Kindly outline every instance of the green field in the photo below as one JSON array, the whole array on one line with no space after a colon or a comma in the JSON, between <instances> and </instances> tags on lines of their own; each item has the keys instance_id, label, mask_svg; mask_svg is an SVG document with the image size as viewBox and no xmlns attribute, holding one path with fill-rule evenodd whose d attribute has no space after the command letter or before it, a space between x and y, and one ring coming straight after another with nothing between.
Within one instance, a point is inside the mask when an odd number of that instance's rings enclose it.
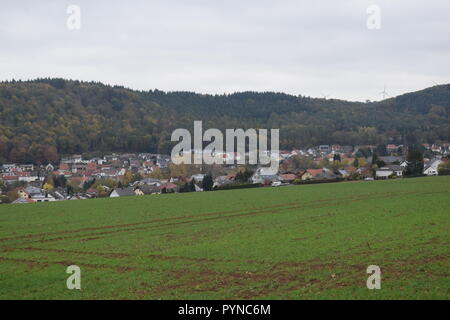
<instances>
[{"instance_id":1,"label":"green field","mask_svg":"<svg viewBox=\"0 0 450 320\"><path fill-rule=\"evenodd\" d=\"M450 176L386 181L352 182L210 192L155 195L136 197L0 206L0 299L419 299L450 299ZM75 264L81 267L81 290L70 290L66 288L67 266ZM373 264L381 267L381 290L368 290L366 267Z\"/></svg>"}]
</instances>

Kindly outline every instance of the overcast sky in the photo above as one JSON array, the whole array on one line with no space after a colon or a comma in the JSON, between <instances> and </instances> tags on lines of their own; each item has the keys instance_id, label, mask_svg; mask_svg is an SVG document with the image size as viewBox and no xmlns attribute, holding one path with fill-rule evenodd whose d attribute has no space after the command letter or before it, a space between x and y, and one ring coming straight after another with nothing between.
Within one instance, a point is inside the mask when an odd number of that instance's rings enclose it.
<instances>
[{"instance_id":1,"label":"overcast sky","mask_svg":"<svg viewBox=\"0 0 450 320\"><path fill-rule=\"evenodd\" d=\"M157 88L168 91L184 90L205 93L229 93L237 91L275 91L318 97L329 94L333 98L353 100L379 100L385 84L387 93L393 96L443 83L450 83L450 0L311 0L305 1L231 0L97 1L93 0L15 1L2 0L0 14L0 80L31 79L39 77L60 77L90 81L94 80L144 90ZM69 30L67 9L68 5L77 5L81 10L81 29ZM365 12L370 5L377 5L381 10L381 29L367 29L367 19L374 16Z\"/></svg>"}]
</instances>

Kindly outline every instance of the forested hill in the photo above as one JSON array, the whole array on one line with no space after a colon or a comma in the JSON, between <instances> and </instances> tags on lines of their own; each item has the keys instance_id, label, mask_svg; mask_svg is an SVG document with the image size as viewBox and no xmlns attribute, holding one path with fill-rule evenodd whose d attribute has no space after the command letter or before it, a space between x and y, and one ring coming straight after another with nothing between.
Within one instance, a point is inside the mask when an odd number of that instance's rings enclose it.
<instances>
[{"instance_id":1,"label":"forested hill","mask_svg":"<svg viewBox=\"0 0 450 320\"><path fill-rule=\"evenodd\" d=\"M247 92L224 95L205 95L186 92L138 91L91 82L83 82L58 79L41 79L27 82L17 81L0 83L0 162L25 162L44 163L57 160L61 154L93 152L169 152L171 148L170 135L174 128L192 128L194 120L203 120L204 128L280 128L280 142L282 149L334 143L349 145L362 144L401 143L405 140L410 143L450 141L450 85L441 85L374 103L358 103L331 99L327 100L269 92L263 93Z\"/></svg>"}]
</instances>

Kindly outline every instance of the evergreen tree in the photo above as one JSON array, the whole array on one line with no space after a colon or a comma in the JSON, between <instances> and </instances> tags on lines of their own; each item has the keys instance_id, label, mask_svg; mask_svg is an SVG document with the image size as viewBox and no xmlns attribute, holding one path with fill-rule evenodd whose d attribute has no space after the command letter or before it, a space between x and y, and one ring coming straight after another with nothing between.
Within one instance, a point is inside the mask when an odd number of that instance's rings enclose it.
<instances>
[{"instance_id":1,"label":"evergreen tree","mask_svg":"<svg viewBox=\"0 0 450 320\"><path fill-rule=\"evenodd\" d=\"M68 184L66 187L66 191L67 195L71 196L72 195L74 194L74 191L72 186Z\"/></svg>"},{"instance_id":2,"label":"evergreen tree","mask_svg":"<svg viewBox=\"0 0 450 320\"><path fill-rule=\"evenodd\" d=\"M407 162L406 170L405 171L405 175L410 176L418 176L423 174L424 162L423 157L423 153L417 148L411 148L408 152L406 160Z\"/></svg>"},{"instance_id":3,"label":"evergreen tree","mask_svg":"<svg viewBox=\"0 0 450 320\"><path fill-rule=\"evenodd\" d=\"M216 96L183 92L143 91L134 91L117 86L113 87L99 83L90 83L60 79L40 79L32 81L18 81L0 82L0 163L29 162L36 164L56 163L62 154L93 152L136 152L169 153L174 144L170 140L171 131L183 127L199 118L203 119L205 127L221 129L259 127L270 129L266 124L273 124L280 129L280 148L287 149L325 144L337 144L354 145L368 144L380 146L378 154L386 154L384 147L387 143L410 145L417 142L437 143L450 140L450 124L448 118L450 95L450 85L442 85L407 94L382 102L365 103L317 99L270 92L261 93L247 92ZM359 152L367 157L364 149Z\"/></svg>"},{"instance_id":4,"label":"evergreen tree","mask_svg":"<svg viewBox=\"0 0 450 320\"><path fill-rule=\"evenodd\" d=\"M195 189L195 181L196 180L192 179L189 184L189 192L193 192L197 191Z\"/></svg>"},{"instance_id":5,"label":"evergreen tree","mask_svg":"<svg viewBox=\"0 0 450 320\"><path fill-rule=\"evenodd\" d=\"M190 188L188 182L184 182L186 183L180 188L180 192L189 192L190 190Z\"/></svg>"},{"instance_id":6,"label":"evergreen tree","mask_svg":"<svg viewBox=\"0 0 450 320\"><path fill-rule=\"evenodd\" d=\"M213 178L211 174L207 174L204 178L203 181L203 190L206 191L211 191L213 188L214 183Z\"/></svg>"}]
</instances>

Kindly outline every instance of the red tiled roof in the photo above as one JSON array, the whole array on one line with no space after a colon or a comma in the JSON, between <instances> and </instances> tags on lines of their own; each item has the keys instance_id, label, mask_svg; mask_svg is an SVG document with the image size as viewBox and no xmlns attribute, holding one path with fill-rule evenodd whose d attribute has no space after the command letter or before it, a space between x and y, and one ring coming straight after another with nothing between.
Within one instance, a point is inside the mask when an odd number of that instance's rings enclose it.
<instances>
[{"instance_id":1,"label":"red tiled roof","mask_svg":"<svg viewBox=\"0 0 450 320\"><path fill-rule=\"evenodd\" d=\"M310 174L310 175L314 177L315 176L322 173L323 170L321 169L307 169L306 172Z\"/></svg>"},{"instance_id":2,"label":"red tiled roof","mask_svg":"<svg viewBox=\"0 0 450 320\"><path fill-rule=\"evenodd\" d=\"M177 188L177 185L176 185L172 183L165 183L163 184L162 184L158 187L161 189L173 189Z\"/></svg>"},{"instance_id":3,"label":"red tiled roof","mask_svg":"<svg viewBox=\"0 0 450 320\"><path fill-rule=\"evenodd\" d=\"M18 180L18 176L14 176L4 175L2 177L3 180L8 181L13 181Z\"/></svg>"},{"instance_id":4,"label":"red tiled roof","mask_svg":"<svg viewBox=\"0 0 450 320\"><path fill-rule=\"evenodd\" d=\"M31 172L18 172L18 176L21 177L31 177Z\"/></svg>"},{"instance_id":5,"label":"red tiled roof","mask_svg":"<svg viewBox=\"0 0 450 320\"><path fill-rule=\"evenodd\" d=\"M280 177L281 180L286 181L291 181L296 179L298 177L294 174L281 174Z\"/></svg>"}]
</instances>

